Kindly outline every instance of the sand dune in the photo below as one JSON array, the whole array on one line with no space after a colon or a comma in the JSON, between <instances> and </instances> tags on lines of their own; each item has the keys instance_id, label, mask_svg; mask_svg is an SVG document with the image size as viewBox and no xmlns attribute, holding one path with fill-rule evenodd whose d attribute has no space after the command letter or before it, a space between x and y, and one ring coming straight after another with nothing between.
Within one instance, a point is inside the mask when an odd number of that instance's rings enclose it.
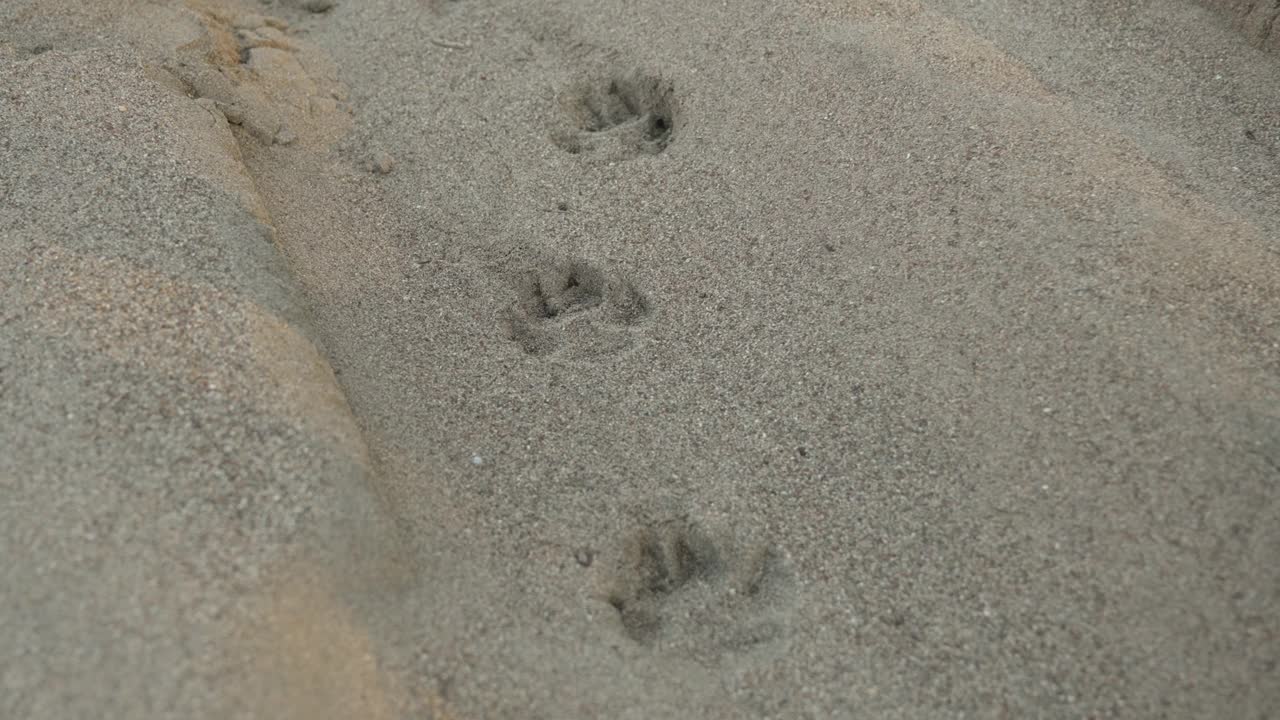
<instances>
[{"instance_id":1,"label":"sand dune","mask_svg":"<svg viewBox=\"0 0 1280 720\"><path fill-rule=\"evenodd\" d=\"M1268 717L1280 704L1280 502L1280 62L1267 3L917 2L686 3L561 0L172 0L9 0L0 7L0 639L0 715L7 717L591 718Z\"/></svg>"}]
</instances>

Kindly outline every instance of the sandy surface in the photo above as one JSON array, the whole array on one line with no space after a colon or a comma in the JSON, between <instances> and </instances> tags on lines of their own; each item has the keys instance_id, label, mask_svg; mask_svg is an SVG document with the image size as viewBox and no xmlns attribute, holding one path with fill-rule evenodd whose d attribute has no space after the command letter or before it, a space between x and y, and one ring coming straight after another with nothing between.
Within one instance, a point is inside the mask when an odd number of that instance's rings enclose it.
<instances>
[{"instance_id":1,"label":"sandy surface","mask_svg":"<svg viewBox=\"0 0 1280 720\"><path fill-rule=\"evenodd\" d=\"M240 0L7 0L0 4L0 653L0 716L19 718L995 718L1276 717L1280 704L1280 38L1268 3L948 1Z\"/></svg>"}]
</instances>

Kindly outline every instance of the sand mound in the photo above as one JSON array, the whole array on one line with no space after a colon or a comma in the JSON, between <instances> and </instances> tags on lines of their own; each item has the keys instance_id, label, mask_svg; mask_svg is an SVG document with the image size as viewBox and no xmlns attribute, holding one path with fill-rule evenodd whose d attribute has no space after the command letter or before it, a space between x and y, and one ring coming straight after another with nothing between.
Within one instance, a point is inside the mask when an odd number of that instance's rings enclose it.
<instances>
[{"instance_id":1,"label":"sand mound","mask_svg":"<svg viewBox=\"0 0 1280 720\"><path fill-rule=\"evenodd\" d=\"M0 591L0 715L18 717L1150 717L1261 716L1278 704L1280 441L1279 69L1268 3L925 2L321 1L11 0L0 7Z\"/></svg>"}]
</instances>

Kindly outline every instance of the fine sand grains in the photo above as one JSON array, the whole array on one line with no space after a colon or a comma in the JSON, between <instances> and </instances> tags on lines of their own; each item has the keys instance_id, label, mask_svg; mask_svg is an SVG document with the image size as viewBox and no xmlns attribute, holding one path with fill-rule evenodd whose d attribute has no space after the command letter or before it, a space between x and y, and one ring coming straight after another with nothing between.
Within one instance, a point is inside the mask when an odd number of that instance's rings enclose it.
<instances>
[{"instance_id":1,"label":"fine sand grains","mask_svg":"<svg viewBox=\"0 0 1280 720\"><path fill-rule=\"evenodd\" d=\"M1263 4L1222 5L1245 33L1191 1L1147 4L908 1L679 3L665 0L192 0L185 2L13 0L0 11L0 395L0 508L0 647L0 715L19 717L793 718L826 717L1261 717L1278 705L1280 350L1277 69Z\"/></svg>"}]
</instances>

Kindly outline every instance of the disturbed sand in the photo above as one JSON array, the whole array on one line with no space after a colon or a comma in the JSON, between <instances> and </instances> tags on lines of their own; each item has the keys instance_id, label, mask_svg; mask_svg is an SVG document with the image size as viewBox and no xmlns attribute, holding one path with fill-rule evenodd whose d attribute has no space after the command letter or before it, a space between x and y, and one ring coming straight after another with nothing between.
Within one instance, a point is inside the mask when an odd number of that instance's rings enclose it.
<instances>
[{"instance_id":1,"label":"disturbed sand","mask_svg":"<svg viewBox=\"0 0 1280 720\"><path fill-rule=\"evenodd\" d=\"M1280 689L1280 36L1267 3L806 0L798 3L544 0L5 0L0 6L0 693L3 718L570 718L1277 717Z\"/></svg>"}]
</instances>

